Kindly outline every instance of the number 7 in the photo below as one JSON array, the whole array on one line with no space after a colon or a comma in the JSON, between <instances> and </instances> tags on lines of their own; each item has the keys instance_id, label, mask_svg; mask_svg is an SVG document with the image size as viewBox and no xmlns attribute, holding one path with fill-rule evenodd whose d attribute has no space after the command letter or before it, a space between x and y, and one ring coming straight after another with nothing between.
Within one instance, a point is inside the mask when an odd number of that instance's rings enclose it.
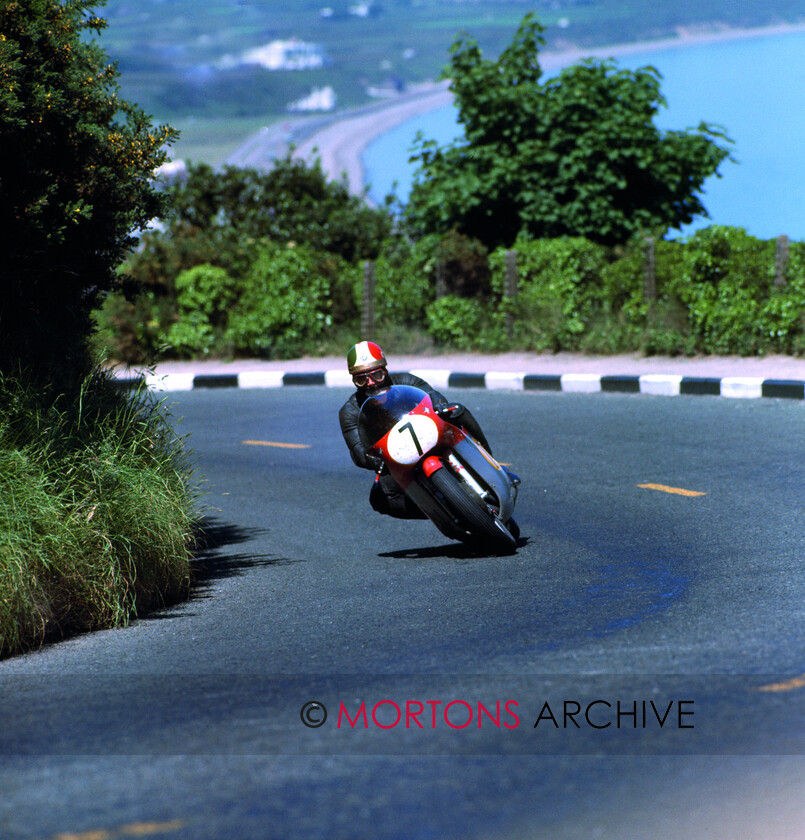
<instances>
[{"instance_id":1,"label":"number 7","mask_svg":"<svg viewBox=\"0 0 805 840\"><path fill-rule=\"evenodd\" d=\"M419 455L423 454L422 448L415 433L411 422L410 421L404 425L400 427L399 432L401 433L405 431L405 430L409 430Z\"/></svg>"}]
</instances>

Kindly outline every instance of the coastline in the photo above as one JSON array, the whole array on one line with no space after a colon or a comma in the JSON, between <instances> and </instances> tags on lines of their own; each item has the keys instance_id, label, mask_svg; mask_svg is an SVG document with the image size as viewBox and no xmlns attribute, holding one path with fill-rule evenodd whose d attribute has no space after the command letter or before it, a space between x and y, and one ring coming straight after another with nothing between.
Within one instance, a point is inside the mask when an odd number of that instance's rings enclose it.
<instances>
[{"instance_id":1,"label":"coastline","mask_svg":"<svg viewBox=\"0 0 805 840\"><path fill-rule=\"evenodd\" d=\"M446 82L420 84L416 90L355 116L337 116L298 145L294 153L298 157L309 160L319 156L323 170L330 179L337 179L345 175L351 192L355 194L363 194L366 186L362 156L367 146L388 131L409 120L446 106L453 100ZM784 35L805 32L805 23L785 24L747 29L727 28L703 31L681 28L676 37L583 49L577 48L540 54L540 64L544 72L558 70L587 57L601 58L617 58L638 53L649 53L678 48L685 48L736 40Z\"/></svg>"},{"instance_id":2,"label":"coastline","mask_svg":"<svg viewBox=\"0 0 805 840\"><path fill-rule=\"evenodd\" d=\"M316 132L297 147L293 156L308 160L319 156L323 170L331 181L340 178L345 172L351 193L358 195L363 193L365 188L365 173L362 161L362 155L368 145L383 134L408 120L449 105L453 99L446 81L441 83L428 83L419 87L415 94L406 96L404 101L394 99L368 113L336 120Z\"/></svg>"}]
</instances>

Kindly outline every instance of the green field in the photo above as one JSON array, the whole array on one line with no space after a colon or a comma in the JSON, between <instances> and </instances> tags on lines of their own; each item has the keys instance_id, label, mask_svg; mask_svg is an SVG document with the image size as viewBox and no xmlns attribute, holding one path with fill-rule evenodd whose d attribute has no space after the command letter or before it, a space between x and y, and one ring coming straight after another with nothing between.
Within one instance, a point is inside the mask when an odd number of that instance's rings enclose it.
<instances>
[{"instance_id":1,"label":"green field","mask_svg":"<svg viewBox=\"0 0 805 840\"><path fill-rule=\"evenodd\" d=\"M110 24L101 37L101 44L121 68L123 94L140 105L159 122L167 122L184 131L174 154L217 163L255 128L286 116L288 105L306 96L313 88L332 87L337 95L337 111L372 101L371 88L397 88L437 78L449 57L449 46L459 32L469 32L491 58L509 44L520 19L532 10L546 28L546 49L581 48L674 36L679 27L717 28L761 26L805 20L805 0L741 0L658 0L650 5L641 0L381 0L365 3L355 0L254 0L247 4L237 0L110 0L101 12ZM235 63L244 52L277 40L295 39L319 46L327 62L319 69L270 71L258 66ZM369 10L365 17L353 12L362 4Z\"/></svg>"}]
</instances>

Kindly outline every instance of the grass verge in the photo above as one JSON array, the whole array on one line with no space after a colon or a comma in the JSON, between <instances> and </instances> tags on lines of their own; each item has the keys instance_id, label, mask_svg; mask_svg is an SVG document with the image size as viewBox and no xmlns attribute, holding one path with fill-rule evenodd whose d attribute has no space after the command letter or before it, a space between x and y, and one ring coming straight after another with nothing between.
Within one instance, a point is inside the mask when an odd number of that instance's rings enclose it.
<instances>
[{"instance_id":1,"label":"grass verge","mask_svg":"<svg viewBox=\"0 0 805 840\"><path fill-rule=\"evenodd\" d=\"M38 647L45 641L85 631L126 625L138 613L171 603L186 595L189 587L197 489L182 441L175 432L163 407L145 389L129 395L120 391L109 374L98 372L85 381L78 394L70 398L32 387L23 376L0 378L0 658Z\"/></svg>"}]
</instances>

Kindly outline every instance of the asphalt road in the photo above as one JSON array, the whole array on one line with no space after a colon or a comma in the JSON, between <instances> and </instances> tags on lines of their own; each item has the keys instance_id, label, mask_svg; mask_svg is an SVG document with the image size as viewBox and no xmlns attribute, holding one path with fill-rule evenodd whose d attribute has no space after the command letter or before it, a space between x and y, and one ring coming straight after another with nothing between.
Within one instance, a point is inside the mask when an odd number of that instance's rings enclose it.
<instances>
[{"instance_id":1,"label":"asphalt road","mask_svg":"<svg viewBox=\"0 0 805 840\"><path fill-rule=\"evenodd\" d=\"M337 427L337 410L349 391L320 388L199 391L168 397L208 482L209 547L199 557L199 584L192 601L122 630L85 636L0 664L0 837L101 839L136 836L191 838L653 838L805 838L805 627L802 510L805 469L804 407L799 401L452 391L447 395L471 406L496 450L524 478L517 513L525 543L510 557L478 556L441 536L429 523L382 519L367 507L370 475L352 467ZM299 711L312 700L309 723L328 718L321 727L303 726Z\"/></svg>"}]
</instances>

